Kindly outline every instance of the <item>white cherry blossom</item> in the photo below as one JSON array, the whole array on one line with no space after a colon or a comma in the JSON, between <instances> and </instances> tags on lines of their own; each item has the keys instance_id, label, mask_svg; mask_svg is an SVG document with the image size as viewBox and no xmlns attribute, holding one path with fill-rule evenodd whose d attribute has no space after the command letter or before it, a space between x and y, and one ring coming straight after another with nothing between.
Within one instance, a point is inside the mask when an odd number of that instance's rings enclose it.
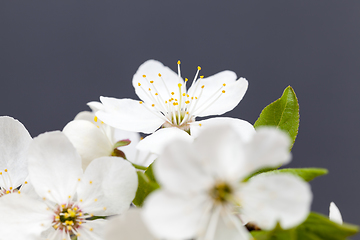
<instances>
[{"instance_id":1,"label":"white cherry blossom","mask_svg":"<svg viewBox=\"0 0 360 240\"><path fill-rule=\"evenodd\" d=\"M21 186L20 191L31 191L29 187L28 181L28 172L27 168L28 164L27 151L32 139L30 135L26 129L23 124L16 120L11 117L5 116L1 116L0 119L0 188L0 196L18 191L19 187Z\"/></svg>"},{"instance_id":2,"label":"white cherry blossom","mask_svg":"<svg viewBox=\"0 0 360 240\"><path fill-rule=\"evenodd\" d=\"M289 150L291 142L286 134L276 129L268 128L259 129L247 142L232 127L224 125L206 129L200 132L198 137L191 143L180 139L169 142L154 165L154 171L162 189L154 192L146 199L144 209L144 218L151 231L160 239L171 239L224 240L236 240L251 239L251 235L243 225L246 223L243 217L254 222L261 228L267 230L272 229L278 221L283 228L291 228L305 220L309 213L312 196L309 185L299 178L289 174L268 175L261 174L252 178L247 182L241 181L250 174L265 167L275 167L289 162L291 157Z\"/></svg>"},{"instance_id":3,"label":"white cherry blossom","mask_svg":"<svg viewBox=\"0 0 360 240\"><path fill-rule=\"evenodd\" d=\"M196 117L203 117L213 115L220 115L233 109L240 101L243 97L247 89L248 83L246 79L242 78L238 79L235 73L227 70L206 78L202 76L198 77L201 69L199 66L193 80L183 79L181 75L180 64L180 60L178 63L178 75L158 61L154 60L148 60L139 67L132 80L135 91L141 101L129 99L118 99L107 97L99 97L104 107L95 114L103 121L113 127L130 131L152 133L160 127L176 127L186 131L190 131L190 125L195 123Z\"/></svg>"},{"instance_id":4,"label":"white cherry blossom","mask_svg":"<svg viewBox=\"0 0 360 240\"><path fill-rule=\"evenodd\" d=\"M116 129L106 124L98 119L94 114L102 107L101 103L95 102L91 102L88 104L93 110L93 112L85 111L78 113L74 120L70 122L64 127L63 131L67 137L68 137L79 153L82 159L82 166L84 170L91 161L97 158L107 156L116 156L125 158L133 163L147 167L153 162L156 157L148 151L139 151L136 147L140 140L140 135L139 133ZM120 143L124 144L120 148L116 145Z\"/></svg>"},{"instance_id":5,"label":"white cherry blossom","mask_svg":"<svg viewBox=\"0 0 360 240\"><path fill-rule=\"evenodd\" d=\"M79 240L98 240L103 238L103 229L107 221L102 219L90 221L88 217L97 216L107 216L122 213L128 209L135 195L137 187L137 176L134 167L127 161L114 157L104 157L93 160L89 165L84 174L81 165L81 158L66 136L60 132L51 132L40 135L34 139L29 148L29 177L40 199L36 199L24 194L10 194L0 198L0 231L3 238L9 240L36 239L69 240L72 235L76 235Z\"/></svg>"}]
</instances>

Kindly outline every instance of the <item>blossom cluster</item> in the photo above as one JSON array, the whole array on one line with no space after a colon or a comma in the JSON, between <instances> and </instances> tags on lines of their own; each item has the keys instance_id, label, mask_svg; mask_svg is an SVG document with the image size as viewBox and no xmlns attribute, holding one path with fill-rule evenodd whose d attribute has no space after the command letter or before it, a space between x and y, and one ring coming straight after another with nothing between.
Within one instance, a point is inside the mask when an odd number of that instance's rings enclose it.
<instances>
[{"instance_id":1,"label":"blossom cluster","mask_svg":"<svg viewBox=\"0 0 360 240\"><path fill-rule=\"evenodd\" d=\"M149 60L142 64L134 75L132 83L140 100L100 97L100 102L88 102L91 111L81 112L60 131L47 132L33 138L19 121L7 116L0 117L0 213L0 239L5 240L68 240L72 239L87 240L115 240L119 239L144 240L156 239L177 240L236 240L267 239L265 235L272 231L295 232L311 216L310 211L313 196L306 173L320 171L315 169L277 169L291 161L290 149L296 136L281 125L265 124L253 125L246 121L234 118L216 117L200 121L196 118L223 114L235 108L244 96L249 82L244 78L238 78L233 71L224 71L209 77L201 76L199 66L192 81L182 77L179 60L177 74L156 60ZM343 232L341 214L333 202L330 207L332 226ZM348 230L346 237L356 232ZM147 134L143 140L140 134Z\"/></svg>"}]
</instances>

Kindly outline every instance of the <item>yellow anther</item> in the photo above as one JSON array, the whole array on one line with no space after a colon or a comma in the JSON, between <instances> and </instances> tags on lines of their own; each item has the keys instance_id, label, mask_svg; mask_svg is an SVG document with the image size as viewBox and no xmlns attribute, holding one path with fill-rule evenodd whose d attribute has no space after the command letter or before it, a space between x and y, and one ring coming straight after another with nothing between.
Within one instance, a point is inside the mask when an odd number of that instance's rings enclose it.
<instances>
[{"instance_id":1,"label":"yellow anther","mask_svg":"<svg viewBox=\"0 0 360 240\"><path fill-rule=\"evenodd\" d=\"M54 225L53 228L56 229L58 228L58 225Z\"/></svg>"},{"instance_id":2,"label":"yellow anther","mask_svg":"<svg viewBox=\"0 0 360 240\"><path fill-rule=\"evenodd\" d=\"M169 102L165 101L166 104Z\"/></svg>"},{"instance_id":3,"label":"yellow anther","mask_svg":"<svg viewBox=\"0 0 360 240\"><path fill-rule=\"evenodd\" d=\"M89 184L92 184L94 182L90 181L89 180Z\"/></svg>"},{"instance_id":4,"label":"yellow anther","mask_svg":"<svg viewBox=\"0 0 360 240\"><path fill-rule=\"evenodd\" d=\"M0 175L2 175L2 172L0 172Z\"/></svg>"},{"instance_id":5,"label":"yellow anther","mask_svg":"<svg viewBox=\"0 0 360 240\"><path fill-rule=\"evenodd\" d=\"M69 194L68 198L71 199L71 196Z\"/></svg>"},{"instance_id":6,"label":"yellow anther","mask_svg":"<svg viewBox=\"0 0 360 240\"><path fill-rule=\"evenodd\" d=\"M199 98L195 97L196 100Z\"/></svg>"},{"instance_id":7,"label":"yellow anther","mask_svg":"<svg viewBox=\"0 0 360 240\"><path fill-rule=\"evenodd\" d=\"M152 107L155 107L155 104L152 104Z\"/></svg>"},{"instance_id":8,"label":"yellow anther","mask_svg":"<svg viewBox=\"0 0 360 240\"><path fill-rule=\"evenodd\" d=\"M83 215L81 211L79 214L79 216L82 216Z\"/></svg>"},{"instance_id":9,"label":"yellow anther","mask_svg":"<svg viewBox=\"0 0 360 240\"><path fill-rule=\"evenodd\" d=\"M65 208L65 205L63 204L60 206L63 208Z\"/></svg>"},{"instance_id":10,"label":"yellow anther","mask_svg":"<svg viewBox=\"0 0 360 240\"><path fill-rule=\"evenodd\" d=\"M206 86L202 85L201 88L204 88Z\"/></svg>"},{"instance_id":11,"label":"yellow anther","mask_svg":"<svg viewBox=\"0 0 360 240\"><path fill-rule=\"evenodd\" d=\"M182 85L180 82L178 85L179 89Z\"/></svg>"},{"instance_id":12,"label":"yellow anther","mask_svg":"<svg viewBox=\"0 0 360 240\"><path fill-rule=\"evenodd\" d=\"M201 69L201 67L199 65L198 68L199 72Z\"/></svg>"},{"instance_id":13,"label":"yellow anther","mask_svg":"<svg viewBox=\"0 0 360 240\"><path fill-rule=\"evenodd\" d=\"M22 192L18 191L18 195L19 194Z\"/></svg>"},{"instance_id":14,"label":"yellow anther","mask_svg":"<svg viewBox=\"0 0 360 240\"><path fill-rule=\"evenodd\" d=\"M187 96L188 97L189 97L188 93Z\"/></svg>"},{"instance_id":15,"label":"yellow anther","mask_svg":"<svg viewBox=\"0 0 360 240\"><path fill-rule=\"evenodd\" d=\"M88 229L91 231L93 231L93 228Z\"/></svg>"},{"instance_id":16,"label":"yellow anther","mask_svg":"<svg viewBox=\"0 0 360 240\"><path fill-rule=\"evenodd\" d=\"M205 77L203 75L199 77L202 79Z\"/></svg>"},{"instance_id":17,"label":"yellow anther","mask_svg":"<svg viewBox=\"0 0 360 240\"><path fill-rule=\"evenodd\" d=\"M10 187L10 191L11 190L14 188Z\"/></svg>"},{"instance_id":18,"label":"yellow anther","mask_svg":"<svg viewBox=\"0 0 360 240\"><path fill-rule=\"evenodd\" d=\"M106 210L108 208L104 207L103 210Z\"/></svg>"},{"instance_id":19,"label":"yellow anther","mask_svg":"<svg viewBox=\"0 0 360 240\"><path fill-rule=\"evenodd\" d=\"M185 92L184 94L183 92L183 96L186 96Z\"/></svg>"},{"instance_id":20,"label":"yellow anther","mask_svg":"<svg viewBox=\"0 0 360 240\"><path fill-rule=\"evenodd\" d=\"M76 236L80 236L80 233L77 233Z\"/></svg>"},{"instance_id":21,"label":"yellow anther","mask_svg":"<svg viewBox=\"0 0 360 240\"><path fill-rule=\"evenodd\" d=\"M48 193L51 193L51 190L48 190Z\"/></svg>"},{"instance_id":22,"label":"yellow anther","mask_svg":"<svg viewBox=\"0 0 360 240\"><path fill-rule=\"evenodd\" d=\"M141 83L138 83L138 86L141 86Z\"/></svg>"},{"instance_id":23,"label":"yellow anther","mask_svg":"<svg viewBox=\"0 0 360 240\"><path fill-rule=\"evenodd\" d=\"M149 91L151 91L151 88L149 88Z\"/></svg>"},{"instance_id":24,"label":"yellow anther","mask_svg":"<svg viewBox=\"0 0 360 240\"><path fill-rule=\"evenodd\" d=\"M51 209L48 207L45 209L48 211Z\"/></svg>"},{"instance_id":25,"label":"yellow anther","mask_svg":"<svg viewBox=\"0 0 360 240\"><path fill-rule=\"evenodd\" d=\"M154 83L154 81L150 81L150 83Z\"/></svg>"},{"instance_id":26,"label":"yellow anther","mask_svg":"<svg viewBox=\"0 0 360 240\"><path fill-rule=\"evenodd\" d=\"M82 223L82 221L79 221L78 224L81 225Z\"/></svg>"},{"instance_id":27,"label":"yellow anther","mask_svg":"<svg viewBox=\"0 0 360 240\"><path fill-rule=\"evenodd\" d=\"M172 95L174 95L174 92L171 92Z\"/></svg>"},{"instance_id":28,"label":"yellow anther","mask_svg":"<svg viewBox=\"0 0 360 240\"><path fill-rule=\"evenodd\" d=\"M224 86L226 86L225 82L223 85Z\"/></svg>"},{"instance_id":29,"label":"yellow anther","mask_svg":"<svg viewBox=\"0 0 360 240\"><path fill-rule=\"evenodd\" d=\"M8 172L8 170L6 169L3 171Z\"/></svg>"},{"instance_id":30,"label":"yellow anther","mask_svg":"<svg viewBox=\"0 0 360 240\"><path fill-rule=\"evenodd\" d=\"M58 216L57 214L55 217L56 220L59 220L60 218L59 214Z\"/></svg>"},{"instance_id":31,"label":"yellow anther","mask_svg":"<svg viewBox=\"0 0 360 240\"><path fill-rule=\"evenodd\" d=\"M173 103L174 107L175 106L179 104L176 102Z\"/></svg>"},{"instance_id":32,"label":"yellow anther","mask_svg":"<svg viewBox=\"0 0 360 240\"><path fill-rule=\"evenodd\" d=\"M98 199L94 199L94 200L96 203Z\"/></svg>"},{"instance_id":33,"label":"yellow anther","mask_svg":"<svg viewBox=\"0 0 360 240\"><path fill-rule=\"evenodd\" d=\"M103 120L102 122L101 120L101 124L104 124Z\"/></svg>"},{"instance_id":34,"label":"yellow anther","mask_svg":"<svg viewBox=\"0 0 360 240\"><path fill-rule=\"evenodd\" d=\"M174 100L174 98L171 98L171 100Z\"/></svg>"},{"instance_id":35,"label":"yellow anther","mask_svg":"<svg viewBox=\"0 0 360 240\"><path fill-rule=\"evenodd\" d=\"M74 207L73 210L76 211L78 210L77 207Z\"/></svg>"},{"instance_id":36,"label":"yellow anther","mask_svg":"<svg viewBox=\"0 0 360 240\"><path fill-rule=\"evenodd\" d=\"M180 60L178 60L177 64L179 64L177 65L181 64Z\"/></svg>"},{"instance_id":37,"label":"yellow anther","mask_svg":"<svg viewBox=\"0 0 360 240\"><path fill-rule=\"evenodd\" d=\"M72 227L71 226L67 226L67 228L70 232L72 229Z\"/></svg>"},{"instance_id":38,"label":"yellow anther","mask_svg":"<svg viewBox=\"0 0 360 240\"><path fill-rule=\"evenodd\" d=\"M100 129L100 126L96 126L96 127Z\"/></svg>"},{"instance_id":39,"label":"yellow anther","mask_svg":"<svg viewBox=\"0 0 360 240\"><path fill-rule=\"evenodd\" d=\"M159 93L155 93L156 97L158 94Z\"/></svg>"},{"instance_id":40,"label":"yellow anther","mask_svg":"<svg viewBox=\"0 0 360 240\"><path fill-rule=\"evenodd\" d=\"M162 76L159 72L158 76L161 77Z\"/></svg>"},{"instance_id":41,"label":"yellow anther","mask_svg":"<svg viewBox=\"0 0 360 240\"><path fill-rule=\"evenodd\" d=\"M46 200L46 198L44 197L41 199Z\"/></svg>"},{"instance_id":42,"label":"yellow anther","mask_svg":"<svg viewBox=\"0 0 360 240\"><path fill-rule=\"evenodd\" d=\"M68 213L64 213L65 218L68 218L69 216L69 214Z\"/></svg>"},{"instance_id":43,"label":"yellow anther","mask_svg":"<svg viewBox=\"0 0 360 240\"><path fill-rule=\"evenodd\" d=\"M225 90L222 90L222 93L225 93Z\"/></svg>"},{"instance_id":44,"label":"yellow anther","mask_svg":"<svg viewBox=\"0 0 360 240\"><path fill-rule=\"evenodd\" d=\"M11 192L8 190L7 189L6 194L9 194Z\"/></svg>"},{"instance_id":45,"label":"yellow anther","mask_svg":"<svg viewBox=\"0 0 360 240\"><path fill-rule=\"evenodd\" d=\"M98 121L98 117L96 115L94 118L95 123L96 122Z\"/></svg>"},{"instance_id":46,"label":"yellow anther","mask_svg":"<svg viewBox=\"0 0 360 240\"><path fill-rule=\"evenodd\" d=\"M191 102L189 101L185 101L186 104L189 104Z\"/></svg>"},{"instance_id":47,"label":"yellow anther","mask_svg":"<svg viewBox=\"0 0 360 240\"><path fill-rule=\"evenodd\" d=\"M175 101L178 101L176 98Z\"/></svg>"},{"instance_id":48,"label":"yellow anther","mask_svg":"<svg viewBox=\"0 0 360 240\"><path fill-rule=\"evenodd\" d=\"M199 126L202 126L201 122L200 124L199 122Z\"/></svg>"},{"instance_id":49,"label":"yellow anther","mask_svg":"<svg viewBox=\"0 0 360 240\"><path fill-rule=\"evenodd\" d=\"M79 179L78 177L78 181L81 181L80 177Z\"/></svg>"},{"instance_id":50,"label":"yellow anther","mask_svg":"<svg viewBox=\"0 0 360 240\"><path fill-rule=\"evenodd\" d=\"M146 75L143 75L144 78L146 78Z\"/></svg>"},{"instance_id":51,"label":"yellow anther","mask_svg":"<svg viewBox=\"0 0 360 240\"><path fill-rule=\"evenodd\" d=\"M91 217L93 217L95 215L91 213L90 216Z\"/></svg>"},{"instance_id":52,"label":"yellow anther","mask_svg":"<svg viewBox=\"0 0 360 240\"><path fill-rule=\"evenodd\" d=\"M186 112L186 114L189 114L189 112Z\"/></svg>"},{"instance_id":53,"label":"yellow anther","mask_svg":"<svg viewBox=\"0 0 360 240\"><path fill-rule=\"evenodd\" d=\"M141 104L144 102L140 101L138 102Z\"/></svg>"},{"instance_id":54,"label":"yellow anther","mask_svg":"<svg viewBox=\"0 0 360 240\"><path fill-rule=\"evenodd\" d=\"M185 82L189 81L188 80L188 78L185 78Z\"/></svg>"},{"instance_id":55,"label":"yellow anther","mask_svg":"<svg viewBox=\"0 0 360 240\"><path fill-rule=\"evenodd\" d=\"M193 98L195 97L191 97L191 100L195 99Z\"/></svg>"}]
</instances>

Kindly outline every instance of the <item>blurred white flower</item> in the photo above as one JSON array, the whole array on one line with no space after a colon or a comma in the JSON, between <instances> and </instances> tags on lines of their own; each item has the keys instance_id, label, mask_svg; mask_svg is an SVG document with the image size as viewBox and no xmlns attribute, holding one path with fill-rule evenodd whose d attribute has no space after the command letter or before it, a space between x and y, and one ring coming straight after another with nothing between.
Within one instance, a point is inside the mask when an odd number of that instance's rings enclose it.
<instances>
[{"instance_id":1,"label":"blurred white flower","mask_svg":"<svg viewBox=\"0 0 360 240\"><path fill-rule=\"evenodd\" d=\"M82 159L82 166L85 170L91 161L97 158L107 156L115 156L122 157L136 164L148 167L153 162L156 157L147 151L138 151L136 147L140 140L140 134L133 132L116 129L108 125L101 121L95 116L95 112L99 110L98 107L102 107L101 103L96 102L92 102L88 104L93 110L94 112L85 111L78 114L73 121L69 122L64 128L63 131L67 137L68 137L79 153Z\"/></svg>"},{"instance_id":2,"label":"blurred white flower","mask_svg":"<svg viewBox=\"0 0 360 240\"><path fill-rule=\"evenodd\" d=\"M343 221L342 216L339 209L338 208L334 202L331 202L329 208L329 218L330 220L339 224L343 224Z\"/></svg>"},{"instance_id":3,"label":"blurred white flower","mask_svg":"<svg viewBox=\"0 0 360 240\"><path fill-rule=\"evenodd\" d=\"M29 190L28 178L28 159L27 154L28 148L32 140L30 135L24 125L11 117L5 116L1 116L0 119L0 179L0 196L18 191L18 189L21 185L21 191L25 191Z\"/></svg>"},{"instance_id":4,"label":"blurred white flower","mask_svg":"<svg viewBox=\"0 0 360 240\"><path fill-rule=\"evenodd\" d=\"M66 136L60 132L51 132L40 135L34 139L29 148L29 176L35 190L42 200L32 198L25 194L10 194L0 198L0 230L2 238L9 240L30 239L37 239L41 236L47 239L65 239L69 240L71 235L77 235L79 240L97 240L101 238L106 220L100 219L89 222L88 218L94 216L105 216L122 213L129 208L130 204L134 197L137 189L137 175L135 170L129 162L113 157L104 157L91 161L84 174L81 167L81 158Z\"/></svg>"},{"instance_id":5,"label":"blurred white flower","mask_svg":"<svg viewBox=\"0 0 360 240\"><path fill-rule=\"evenodd\" d=\"M236 107L246 92L248 84L247 80L243 78L238 79L235 73L231 71L223 71L207 78L198 77L201 68L199 66L191 85L187 79L182 79L180 68L180 60L178 63L178 75L158 61L154 60L148 60L140 66L132 80L135 91L141 101L129 99L118 99L106 97L99 97L104 107L95 114L103 121L113 127L130 131L148 133L152 133L160 127L176 127L186 131L190 131L190 125L199 123L195 122L195 117L203 117L213 115L219 115L229 111Z\"/></svg>"},{"instance_id":6,"label":"blurred white flower","mask_svg":"<svg viewBox=\"0 0 360 240\"><path fill-rule=\"evenodd\" d=\"M238 217L243 215L263 229L272 229L278 221L283 228L290 228L297 225L307 218L310 208L312 196L309 184L299 178L289 174L267 175L259 175L246 182L241 181L254 171L267 167L275 167L289 162L291 157L289 149L291 143L289 137L284 133L276 129L264 128L257 131L248 142L244 142L235 129L226 125L206 129L200 132L198 137L191 143L181 140L174 140L168 144L154 165L155 174L162 188L149 196L145 202L144 213L144 218L150 229L159 238L191 239L230 240L251 239L250 235L244 226L245 222Z\"/></svg>"}]
</instances>

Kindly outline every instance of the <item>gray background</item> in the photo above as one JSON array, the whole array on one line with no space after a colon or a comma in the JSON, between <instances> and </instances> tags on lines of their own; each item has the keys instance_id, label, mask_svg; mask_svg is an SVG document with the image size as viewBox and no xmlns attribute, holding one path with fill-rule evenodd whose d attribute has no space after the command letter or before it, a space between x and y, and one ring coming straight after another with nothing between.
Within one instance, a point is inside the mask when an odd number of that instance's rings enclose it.
<instances>
[{"instance_id":1,"label":"gray background","mask_svg":"<svg viewBox=\"0 0 360 240\"><path fill-rule=\"evenodd\" d=\"M284 88L290 85L294 88L299 99L301 120L299 134L293 150L293 161L289 167L327 167L331 173L311 183L314 194L313 210L327 214L330 201L335 201L341 210L345 221L360 224L360 198L359 187L360 179L359 128L360 44L360 1L354 1L201 1L90 1L68 0L48 1L25 1L7 0L0 3L0 115L10 115L20 120L34 137L45 131L61 129L80 111L87 109L86 103L104 96L137 98L131 84L131 80L139 65L152 57L176 70L176 60L181 59L183 76L192 78L198 65L202 65L202 74L208 76L228 68L249 80L249 88L242 102L231 112L225 115L241 118L254 123L262 109L281 95Z\"/></svg>"}]
</instances>

